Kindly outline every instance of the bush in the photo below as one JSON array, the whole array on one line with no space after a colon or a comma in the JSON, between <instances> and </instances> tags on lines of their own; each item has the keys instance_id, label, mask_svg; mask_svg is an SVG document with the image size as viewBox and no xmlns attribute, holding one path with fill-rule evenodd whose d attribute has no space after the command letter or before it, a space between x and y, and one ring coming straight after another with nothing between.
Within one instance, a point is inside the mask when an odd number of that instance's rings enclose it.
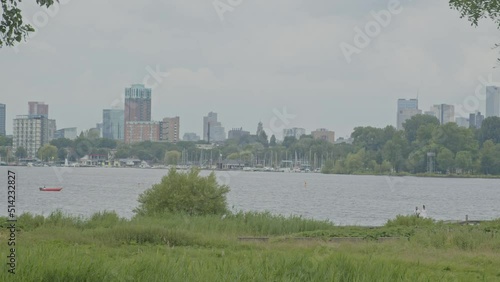
<instances>
[{"instance_id":1,"label":"bush","mask_svg":"<svg viewBox=\"0 0 500 282\"><path fill-rule=\"evenodd\" d=\"M133 211L139 215L148 215L159 214L167 212L180 213L186 213L190 215L224 214L228 211L227 208L226 195L229 191L229 187L225 185L218 185L214 171L208 177L203 177L199 175L199 169L193 169L187 173L178 173L175 169L171 169L167 175L162 178L161 183L154 185L139 196L139 207Z\"/></svg>"}]
</instances>

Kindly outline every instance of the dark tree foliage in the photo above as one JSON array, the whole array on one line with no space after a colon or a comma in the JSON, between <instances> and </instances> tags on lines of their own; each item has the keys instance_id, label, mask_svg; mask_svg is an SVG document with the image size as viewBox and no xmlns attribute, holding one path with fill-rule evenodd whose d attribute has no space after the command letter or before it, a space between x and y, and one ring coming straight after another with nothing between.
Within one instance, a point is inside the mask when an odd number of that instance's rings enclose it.
<instances>
[{"instance_id":1,"label":"dark tree foliage","mask_svg":"<svg viewBox=\"0 0 500 282\"><path fill-rule=\"evenodd\" d=\"M15 44L20 42L27 37L29 33L35 31L33 27L28 24L23 22L22 11L19 7L20 0L0 0L1 13L0 26L0 48L4 46L14 46ZM41 6L49 7L55 3L53 2L60 2L57 0L36 0L36 3Z\"/></svg>"},{"instance_id":2,"label":"dark tree foliage","mask_svg":"<svg viewBox=\"0 0 500 282\"><path fill-rule=\"evenodd\" d=\"M403 123L403 125L406 136L407 139L410 144L415 141L417 140L417 132L419 128L425 125L431 124L432 125L438 126L440 124L438 119L436 117L428 115L415 115L410 119Z\"/></svg>"},{"instance_id":3,"label":"dark tree foliage","mask_svg":"<svg viewBox=\"0 0 500 282\"><path fill-rule=\"evenodd\" d=\"M452 8L458 10L460 13L462 18L466 18L470 21L472 25L477 26L480 19L484 18L488 18L492 20L500 27L500 1L496 0L450 0L449 3Z\"/></svg>"},{"instance_id":4,"label":"dark tree foliage","mask_svg":"<svg viewBox=\"0 0 500 282\"><path fill-rule=\"evenodd\" d=\"M481 144L488 140L492 140L495 143L500 143L500 117L487 117L483 122L481 126L480 133L479 135Z\"/></svg>"}]
</instances>

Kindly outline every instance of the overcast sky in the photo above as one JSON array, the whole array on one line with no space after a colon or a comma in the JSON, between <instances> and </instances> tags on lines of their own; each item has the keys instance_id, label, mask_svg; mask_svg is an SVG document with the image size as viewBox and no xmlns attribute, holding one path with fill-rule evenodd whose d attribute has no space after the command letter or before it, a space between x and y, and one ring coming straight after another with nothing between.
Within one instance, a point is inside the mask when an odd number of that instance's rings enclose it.
<instances>
[{"instance_id":1,"label":"overcast sky","mask_svg":"<svg viewBox=\"0 0 500 282\"><path fill-rule=\"evenodd\" d=\"M473 93L481 84L478 78L492 76L494 81L500 81L500 71L493 68L499 51L491 48L500 41L499 32L490 21L482 21L479 28L473 27L455 11L450 9L446 0L401 1L379 32L374 28L372 12L388 10L389 1L359 0L239 0L220 0L217 12L212 0L122 0L118 1L66 0L49 14L34 4L35 0L25 0L25 17L39 30L27 42L15 48L0 48L0 103L7 103L7 133L12 135L12 118L28 111L27 101L43 101L49 104L50 117L56 119L58 128L77 127L79 131L93 127L102 120L102 110L122 104L124 88L145 81L153 88L153 120L174 116L181 117L181 134L194 131L201 136L203 116L212 111L216 112L227 131L238 126L254 133L260 120L269 131L274 130L280 137L282 127L304 127L309 132L318 128L325 128L335 131L338 137L350 135L355 126L383 126L396 124L396 103L398 98L414 98L419 92L420 108L427 111L432 104L445 103L458 105L477 100ZM373 28L371 41L363 46L355 45L356 27L364 30L367 25ZM348 61L341 48L342 43L358 48ZM157 68L160 72L156 79L150 73ZM289 116L281 121L284 109ZM484 98L481 102L480 110L484 110Z\"/></svg>"}]
</instances>

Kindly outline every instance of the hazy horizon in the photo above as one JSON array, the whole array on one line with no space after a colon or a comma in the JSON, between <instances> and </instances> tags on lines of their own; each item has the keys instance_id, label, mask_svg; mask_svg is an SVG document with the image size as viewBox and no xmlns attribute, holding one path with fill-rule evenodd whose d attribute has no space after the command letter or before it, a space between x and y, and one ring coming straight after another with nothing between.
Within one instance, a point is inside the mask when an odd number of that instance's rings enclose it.
<instances>
[{"instance_id":1,"label":"hazy horizon","mask_svg":"<svg viewBox=\"0 0 500 282\"><path fill-rule=\"evenodd\" d=\"M93 127L102 120L102 110L112 108L123 102L124 89L134 84L147 82L152 89L152 120L178 116L181 120L180 138L188 131L202 136L202 118L210 111L217 112L226 132L235 127L254 133L260 120L267 129L277 119L276 111L285 112L295 117L277 127L303 127L309 132L318 128L326 128L336 132L336 137L347 137L355 126L396 126L397 98L419 98L419 108L426 112L433 104L455 104L484 112L484 100L475 93L485 79L489 85L500 81L500 72L495 67L499 52L491 47L500 42L497 27L485 19L477 29L449 7L447 1L386 1L376 3L357 0L347 2L319 0L312 3L301 0L259 1L233 1L240 5L214 7L213 0L122 1L117 5L95 0L83 1L66 0L56 8L46 10L26 1L21 3L27 18L38 30L26 43L0 49L0 80L2 87L0 102L7 105L7 134L12 134L12 119L28 113L28 101L40 101L49 104L50 118L56 119L58 128L77 127L79 132ZM399 4L397 12L392 14L364 47L355 46L356 27L363 29L375 20L374 15L394 4ZM341 48L348 44L359 50L348 59ZM221 14L221 7L231 8ZM476 100L481 106L472 105ZM229 3L222 0L214 3Z\"/></svg>"}]
</instances>

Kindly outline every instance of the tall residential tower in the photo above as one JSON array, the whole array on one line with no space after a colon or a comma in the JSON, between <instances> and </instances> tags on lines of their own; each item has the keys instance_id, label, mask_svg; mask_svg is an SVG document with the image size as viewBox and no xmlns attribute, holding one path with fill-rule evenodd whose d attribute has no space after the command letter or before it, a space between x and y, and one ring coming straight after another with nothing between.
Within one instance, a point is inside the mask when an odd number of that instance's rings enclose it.
<instances>
[{"instance_id":1,"label":"tall residential tower","mask_svg":"<svg viewBox=\"0 0 500 282\"><path fill-rule=\"evenodd\" d=\"M159 123L151 122L151 102L152 90L149 88L145 88L144 84L135 84L128 88L125 89L124 121L124 139L125 143L129 143L145 141L159 141Z\"/></svg>"},{"instance_id":2,"label":"tall residential tower","mask_svg":"<svg viewBox=\"0 0 500 282\"><path fill-rule=\"evenodd\" d=\"M151 121L151 102L152 90L143 86L145 85L139 84L135 84L131 87L125 89L125 104L124 115L125 121Z\"/></svg>"},{"instance_id":3,"label":"tall residential tower","mask_svg":"<svg viewBox=\"0 0 500 282\"><path fill-rule=\"evenodd\" d=\"M26 150L28 158L36 158L38 149L49 142L48 121L47 117L44 115L29 115L27 116L18 116L14 119L13 130L13 147L16 149L20 147L24 148Z\"/></svg>"},{"instance_id":4,"label":"tall residential tower","mask_svg":"<svg viewBox=\"0 0 500 282\"><path fill-rule=\"evenodd\" d=\"M486 118L495 116L500 117L500 87L492 86L487 86L486 89Z\"/></svg>"},{"instance_id":5,"label":"tall residential tower","mask_svg":"<svg viewBox=\"0 0 500 282\"><path fill-rule=\"evenodd\" d=\"M404 130L403 125L405 121L418 114L422 114L422 111L418 109L418 99L398 99L397 108L397 129L400 130Z\"/></svg>"},{"instance_id":6,"label":"tall residential tower","mask_svg":"<svg viewBox=\"0 0 500 282\"><path fill-rule=\"evenodd\" d=\"M30 101L29 103L28 101L29 110L28 114L31 115L39 115L44 116L48 118L49 112L49 105L44 103L45 102L36 102Z\"/></svg>"}]
</instances>

